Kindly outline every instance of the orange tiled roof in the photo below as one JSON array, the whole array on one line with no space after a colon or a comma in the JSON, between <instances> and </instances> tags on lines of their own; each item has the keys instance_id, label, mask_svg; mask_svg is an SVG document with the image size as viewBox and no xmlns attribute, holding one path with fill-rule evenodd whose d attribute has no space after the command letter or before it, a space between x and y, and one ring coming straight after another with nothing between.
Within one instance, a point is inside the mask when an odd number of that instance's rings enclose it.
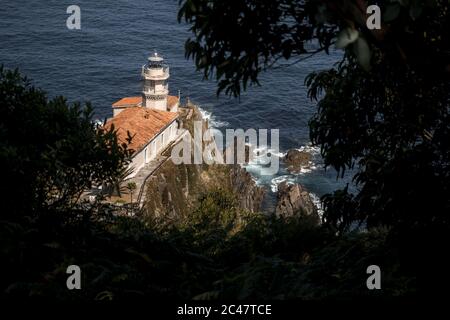
<instances>
[{"instance_id":1,"label":"orange tiled roof","mask_svg":"<svg viewBox=\"0 0 450 320\"><path fill-rule=\"evenodd\" d=\"M133 97L126 97L119 100L112 104L113 109L114 108L121 107L127 107L140 106L142 103L142 97L140 96L137 96Z\"/></svg>"},{"instance_id":2,"label":"orange tiled roof","mask_svg":"<svg viewBox=\"0 0 450 320\"><path fill-rule=\"evenodd\" d=\"M127 143L127 130L133 138L130 145L128 147L136 151L138 151L158 134L163 129L177 118L179 114L172 112L162 111L140 107L129 107L113 118L109 119L105 125L105 127L109 129L113 124L117 131L118 137L120 143Z\"/></svg>"},{"instance_id":3,"label":"orange tiled roof","mask_svg":"<svg viewBox=\"0 0 450 320\"><path fill-rule=\"evenodd\" d=\"M167 105L169 108L169 109L174 105L179 102L179 98L176 96L168 96L167 101Z\"/></svg>"}]
</instances>

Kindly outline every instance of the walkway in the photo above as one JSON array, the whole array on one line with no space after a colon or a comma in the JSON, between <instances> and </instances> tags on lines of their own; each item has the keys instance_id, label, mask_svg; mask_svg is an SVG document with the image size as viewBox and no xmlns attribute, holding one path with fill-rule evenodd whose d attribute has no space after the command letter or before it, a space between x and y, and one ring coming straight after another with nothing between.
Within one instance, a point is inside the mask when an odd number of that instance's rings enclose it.
<instances>
[{"instance_id":1,"label":"walkway","mask_svg":"<svg viewBox=\"0 0 450 320\"><path fill-rule=\"evenodd\" d=\"M152 160L141 168L134 177L123 181L120 185L125 186L130 182L134 182L136 184L136 188L134 192L133 191L133 196L137 194L138 195L133 202L133 206L137 205L138 209L141 209L145 201L146 189L146 183L151 176L167 161L171 158L171 151L172 147L182 140L185 135L189 133L188 130L182 129L177 138L172 142L161 152ZM92 189L83 193L82 198L90 201L94 201L96 195L102 192L100 188L92 188Z\"/></svg>"},{"instance_id":2,"label":"walkway","mask_svg":"<svg viewBox=\"0 0 450 320\"><path fill-rule=\"evenodd\" d=\"M151 176L167 161L170 159L170 152L173 146L183 139L183 137L189 132L183 129L180 135L161 152L152 160L141 168L133 178L127 179L124 183L125 185L130 182L136 182L136 190L139 191L135 204L137 204L139 209L141 209L143 205L145 200L146 188L146 183Z\"/></svg>"},{"instance_id":3,"label":"walkway","mask_svg":"<svg viewBox=\"0 0 450 320\"><path fill-rule=\"evenodd\" d=\"M136 185L136 191L133 193L139 192L136 202L141 207L144 197L142 195L144 187L148 177L152 175L169 157L158 154L156 158L152 160L148 163L143 166L133 178L128 179L124 181L124 186L130 182L134 182Z\"/></svg>"}]
</instances>

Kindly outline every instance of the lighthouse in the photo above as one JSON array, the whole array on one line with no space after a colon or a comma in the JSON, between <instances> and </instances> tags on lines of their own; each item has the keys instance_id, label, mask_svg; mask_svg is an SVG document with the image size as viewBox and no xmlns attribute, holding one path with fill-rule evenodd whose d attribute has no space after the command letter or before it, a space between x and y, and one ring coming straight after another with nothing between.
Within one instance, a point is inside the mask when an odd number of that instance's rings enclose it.
<instances>
[{"instance_id":1,"label":"lighthouse","mask_svg":"<svg viewBox=\"0 0 450 320\"><path fill-rule=\"evenodd\" d=\"M168 111L168 95L169 91L168 88L169 68L162 57L156 53L148 58L148 63L142 67L143 88L142 95L142 106L150 109L154 109L164 111Z\"/></svg>"},{"instance_id":2,"label":"lighthouse","mask_svg":"<svg viewBox=\"0 0 450 320\"><path fill-rule=\"evenodd\" d=\"M179 126L179 115L178 111L180 99L180 93L176 96L171 96L168 89L169 67L161 56L156 53L148 58L148 62L142 67L141 74L143 81L143 88L140 96L133 96L125 97L117 101L112 104L113 113L113 117L108 120L105 125L106 128L116 130L118 139L121 144L127 144L129 149L134 151L128 167L134 171L126 178L133 178L143 167L154 159L170 145L180 135ZM133 137L130 142L129 136Z\"/></svg>"}]
</instances>

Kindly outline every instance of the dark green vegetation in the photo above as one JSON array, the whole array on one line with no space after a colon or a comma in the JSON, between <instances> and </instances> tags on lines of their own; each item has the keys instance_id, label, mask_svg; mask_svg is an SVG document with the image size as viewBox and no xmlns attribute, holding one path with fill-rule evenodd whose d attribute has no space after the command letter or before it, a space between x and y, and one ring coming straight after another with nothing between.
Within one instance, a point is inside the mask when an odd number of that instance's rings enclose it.
<instances>
[{"instance_id":1,"label":"dark green vegetation","mask_svg":"<svg viewBox=\"0 0 450 320\"><path fill-rule=\"evenodd\" d=\"M373 1L348 0L328 1L271 0L263 1L248 0L232 1L184 0L178 17L190 24L195 37L186 41L186 55L193 58L198 68L208 77L216 76L219 82L219 90L236 96L250 84L258 84L258 75L284 59L295 62L321 51L328 52L335 42L345 49L342 60L334 68L309 75L306 80L311 99L318 101L318 112L310 122L312 142L320 146L326 166L335 168L339 176L353 167L357 172L354 179L359 191L352 196L345 188L325 198L327 220L341 230L346 230L354 221L373 226L392 226L409 229L417 227L449 225L450 148L449 141L450 59L450 6L448 1L437 0ZM366 9L368 4L378 4L383 11L382 30L369 30L366 26Z\"/></svg>"},{"instance_id":2,"label":"dark green vegetation","mask_svg":"<svg viewBox=\"0 0 450 320\"><path fill-rule=\"evenodd\" d=\"M278 60L302 58L317 51L327 51L336 37L342 41L349 34L359 31L359 39L347 44L343 60L332 69L307 77L311 99L318 99L318 113L310 122L312 141L321 146L326 165L336 168L339 175L353 167L356 171L357 194L349 194L345 188L325 197L325 224L319 225L306 216L282 220L246 212L237 205L236 195L218 186L199 195L191 214L169 223L153 216L131 218L115 216L114 208L100 204L78 204L80 193L91 185L118 181L129 154L125 146L118 146L114 132L104 132L92 124L90 110L68 105L62 97L49 101L42 92L27 85L18 74L2 70L0 74L0 163L2 167L2 207L0 225L0 253L3 270L0 286L2 296L41 296L62 299L102 299L135 298L140 296L198 298L267 298L342 299L354 297L430 296L448 291L449 195L449 20L448 1L408 1L394 2L378 1L385 13L382 31L370 31L365 28L365 7L362 1L332 1L258 0L224 1L182 0L180 16L192 24L195 38L187 42L187 54L194 57L198 67L209 77L215 71L219 81L219 88L238 95L249 83L257 83L258 74ZM71 264L78 264L83 271L82 291L66 290L66 267ZM380 265L382 272L382 290L369 291L366 287L366 267L372 264ZM365 223L367 232L348 232L351 223Z\"/></svg>"},{"instance_id":3,"label":"dark green vegetation","mask_svg":"<svg viewBox=\"0 0 450 320\"><path fill-rule=\"evenodd\" d=\"M94 185L112 181L119 173L121 167L125 164L130 153L125 146L118 145L116 136L113 131L104 131L92 122L92 109L90 104L83 108L78 104L69 107L62 96L49 101L43 92L30 86L27 80L22 78L18 72L6 71L0 66L0 102L2 117L0 128L0 164L3 169L1 189L2 199L2 216L10 217L19 220L24 215L34 218L44 212L54 212L75 206L83 191Z\"/></svg>"},{"instance_id":4,"label":"dark green vegetation","mask_svg":"<svg viewBox=\"0 0 450 320\"><path fill-rule=\"evenodd\" d=\"M115 181L128 157L128 150L123 146L118 146L114 132L104 132L91 123L89 109L81 110L78 105L68 106L63 98L48 101L44 93L32 87L15 72L2 70L0 75L1 103L4 114L0 123L2 137L0 148L1 162L6 168L2 181L3 203L0 224L1 261L4 272L0 282L2 296L19 297L43 297L72 300L135 298L140 296L196 298L289 298L294 297L311 298L378 295L365 289L366 264L386 261L395 264L396 253L389 249L383 232L373 232L362 235L355 234L337 238L332 229L317 225L315 219L308 217L280 220L246 212L240 209L235 194L211 183L209 193L200 193L193 211L171 223L150 215L133 218L117 216L113 207L99 203L74 203L79 196L81 185L85 188L92 184ZM66 287L66 268L72 264L80 265L82 272L82 290L69 291ZM385 274L388 295L411 292L409 285L393 275ZM45 188L53 181L61 183L47 192ZM24 157L14 158L20 153ZM32 132L39 132L39 138Z\"/></svg>"},{"instance_id":5,"label":"dark green vegetation","mask_svg":"<svg viewBox=\"0 0 450 320\"><path fill-rule=\"evenodd\" d=\"M327 52L335 45L344 49L342 60L331 69L311 74L305 80L311 99L318 102L318 110L310 122L310 134L312 142L319 146L326 166L336 169L338 178L346 171L353 170L357 192L351 194L346 187L324 197L326 222L344 234L356 224L362 224L370 230L381 227L389 229L389 236L396 241L404 265L417 265L420 286L445 289L445 274L450 266L446 262L450 232L450 118L450 2L442 0L414 1L307 0L227 1L182 0L179 18L190 24L194 37L186 41L186 56L193 58L199 70L203 71L206 78L216 76L219 83L218 91L237 96L250 85L258 83L258 75L285 59L292 63L308 58L313 60L317 52ZM381 30L368 30L366 8L372 4L379 5L382 11Z\"/></svg>"}]
</instances>

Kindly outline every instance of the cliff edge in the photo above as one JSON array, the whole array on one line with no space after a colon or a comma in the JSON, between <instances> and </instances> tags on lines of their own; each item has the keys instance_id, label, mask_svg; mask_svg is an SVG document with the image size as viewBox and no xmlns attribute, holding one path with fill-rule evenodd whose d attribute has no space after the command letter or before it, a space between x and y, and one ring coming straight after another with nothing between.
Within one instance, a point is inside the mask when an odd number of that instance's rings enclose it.
<instances>
[{"instance_id":1,"label":"cliff edge","mask_svg":"<svg viewBox=\"0 0 450 320\"><path fill-rule=\"evenodd\" d=\"M187 216L195 207L198 198L203 194L216 189L221 189L230 192L236 197L239 208L246 211L255 212L259 211L264 195L264 189L256 185L250 174L245 169L238 165L180 164L176 165L169 159L148 179L144 203L142 211L144 215L174 219L181 216ZM181 119L182 127L187 130L193 135L194 121L203 121L203 129L208 128L208 123L203 118L197 107L190 105L181 109Z\"/></svg>"}]
</instances>

